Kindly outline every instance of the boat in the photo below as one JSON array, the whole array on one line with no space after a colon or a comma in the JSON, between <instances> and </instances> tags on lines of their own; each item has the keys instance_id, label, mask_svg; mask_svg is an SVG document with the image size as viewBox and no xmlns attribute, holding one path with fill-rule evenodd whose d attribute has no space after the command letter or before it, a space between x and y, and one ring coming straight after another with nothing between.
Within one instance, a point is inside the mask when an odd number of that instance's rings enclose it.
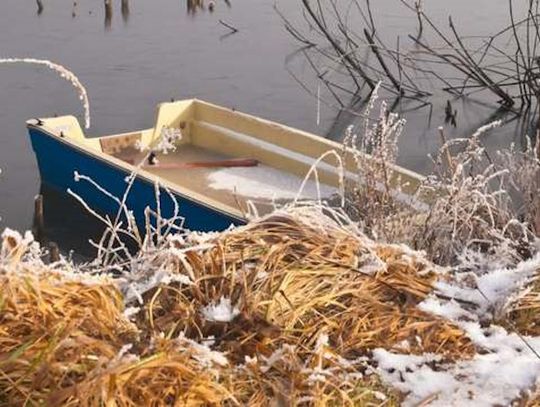
<instances>
[{"instance_id":1,"label":"boat","mask_svg":"<svg viewBox=\"0 0 540 407\"><path fill-rule=\"evenodd\" d=\"M342 154L344 148L341 144L310 133L196 99L159 104L157 111L156 122L152 128L99 137L86 136L74 115L27 120L27 126L43 184L63 192L70 191L91 208L102 215L114 216L119 213L119 199L125 198L125 204L140 226L148 220L148 209L164 218L174 216L177 207L187 229L199 231L218 231L247 222L249 213L257 212L260 216L271 212L276 206L300 199L329 199L338 192L344 177L356 176L356 164L352 155L346 155L342 167L331 150ZM399 182L402 186L400 194L412 195L422 181L420 175L397 166L392 168L394 174L392 182ZM316 165L317 183L312 178L305 183L306 175Z\"/></svg>"}]
</instances>

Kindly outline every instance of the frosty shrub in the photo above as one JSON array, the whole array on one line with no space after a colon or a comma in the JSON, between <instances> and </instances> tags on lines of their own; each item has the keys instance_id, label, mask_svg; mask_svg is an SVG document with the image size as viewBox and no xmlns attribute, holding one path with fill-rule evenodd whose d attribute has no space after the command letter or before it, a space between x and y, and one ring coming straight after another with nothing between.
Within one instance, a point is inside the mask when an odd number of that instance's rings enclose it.
<instances>
[{"instance_id":1,"label":"frosty shrub","mask_svg":"<svg viewBox=\"0 0 540 407\"><path fill-rule=\"evenodd\" d=\"M498 122L481 127L469 138L445 140L442 127L441 132L443 143L438 152L433 158L434 169L432 174L427 176L415 195L416 202L427 203L427 211L420 205L405 205L394 198L401 194L400 182L392 182L393 167L398 155L398 140L405 122L389 110L383 101L378 119L371 125L367 125L376 97L375 92L366 111L366 122L362 139L351 128L347 129L343 145L352 149L357 167L357 181L347 183L346 209L349 215L358 220L371 237L388 241L405 243L416 249L425 251L430 259L442 265L455 264L459 255L465 250L480 252L493 256L495 260L513 264L529 256L536 251L536 238L540 231L540 162L538 158L538 141L535 147L530 140L524 151L519 151L513 144L509 149L500 151L492 157L481 143L482 134L498 126ZM371 159L365 159L367 153Z\"/></svg>"}]
</instances>

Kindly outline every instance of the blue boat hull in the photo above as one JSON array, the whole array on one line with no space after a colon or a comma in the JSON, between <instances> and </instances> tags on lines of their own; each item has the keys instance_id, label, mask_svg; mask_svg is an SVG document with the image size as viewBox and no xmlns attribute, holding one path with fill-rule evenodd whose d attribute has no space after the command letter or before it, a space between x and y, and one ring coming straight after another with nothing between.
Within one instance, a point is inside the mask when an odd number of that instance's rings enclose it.
<instances>
[{"instance_id":1,"label":"blue boat hull","mask_svg":"<svg viewBox=\"0 0 540 407\"><path fill-rule=\"evenodd\" d=\"M128 187L126 180L129 175L128 171L103 160L99 159L36 127L28 127L31 143L37 159L42 181L46 185L66 193L69 188L84 200L92 209L101 214L115 217L120 209L117 202L99 191L96 187L85 181L75 181L75 172L89 177L113 195L121 199ZM226 229L231 225L241 225L245 221L193 200L175 191L170 191L178 202L180 215L185 219L184 227L191 230L202 231L218 231ZM155 211L157 210L155 187L153 183L141 177L137 177L130 189L126 202L127 208L132 211L139 226L144 226L145 222L144 210L148 207ZM160 190L160 209L163 218L171 218L174 214L174 202L165 189Z\"/></svg>"}]
</instances>

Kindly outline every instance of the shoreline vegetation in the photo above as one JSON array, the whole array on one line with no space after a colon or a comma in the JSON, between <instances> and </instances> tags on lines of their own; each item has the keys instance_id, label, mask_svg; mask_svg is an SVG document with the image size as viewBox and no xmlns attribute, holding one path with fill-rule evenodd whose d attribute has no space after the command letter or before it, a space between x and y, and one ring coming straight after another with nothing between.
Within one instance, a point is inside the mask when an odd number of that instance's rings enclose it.
<instances>
[{"instance_id":1,"label":"shoreline vegetation","mask_svg":"<svg viewBox=\"0 0 540 407\"><path fill-rule=\"evenodd\" d=\"M389 182L390 168L397 158L397 142L404 123L383 104L375 122L366 121L360 137L350 127L343 143L357 149L358 181L345 183L338 205L320 201L298 201L261 218L254 213L248 225L206 235L177 228L179 218L160 219L139 231L120 198L117 219L100 218L108 228L100 242L92 242L99 254L91 263L76 264L65 258L48 264L45 253L30 233L3 232L0 258L0 405L85 405L89 406L176 405L510 405L534 405L540 401L536 386L540 375L540 245L538 236L540 232L540 162L537 157L538 143L520 152L512 148L491 157L482 146L482 136L499 123L484 126L469 138L447 141L441 128L442 148L433 161L436 169L417 193L431 196L428 210L413 209L393 200L396 192ZM367 118L375 105L376 91L368 105ZM98 183L79 174L80 182ZM374 158L368 162L360 158L366 152ZM352 154L344 149L333 154Z\"/></svg>"}]
</instances>

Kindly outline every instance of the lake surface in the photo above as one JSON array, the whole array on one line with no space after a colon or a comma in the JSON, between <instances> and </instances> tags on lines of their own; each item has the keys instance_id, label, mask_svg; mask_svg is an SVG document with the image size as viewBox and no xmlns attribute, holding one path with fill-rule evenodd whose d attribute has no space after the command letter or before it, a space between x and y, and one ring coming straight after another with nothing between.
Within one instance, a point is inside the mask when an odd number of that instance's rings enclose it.
<instances>
[{"instance_id":1,"label":"lake surface","mask_svg":"<svg viewBox=\"0 0 540 407\"><path fill-rule=\"evenodd\" d=\"M88 90L91 104L92 124L89 134L100 135L152 127L156 103L173 99L197 97L336 139L347 124L347 117L335 123L338 110L330 101L321 105L320 120L317 124L317 83L312 70L299 50L301 45L288 34L274 8L274 0L246 0L216 1L215 11L189 9L186 0L130 0L128 11L121 12L120 0L115 1L112 19L106 19L102 0L78 1L76 6L66 0L43 0L44 10L39 16L35 1L3 0L0 6L0 56L42 58L61 63L76 73ZM39 174L24 125L28 118L58 114L74 114L82 119L82 108L73 87L43 67L19 65L0 65L0 204L1 228L28 229L31 225L34 197L40 190ZM470 35L484 35L507 23L507 0L448 1L436 0L426 5L426 11L443 25L450 13ZM426 171L430 166L427 154L435 151L439 141L435 129L444 122L444 113L439 107L431 112L425 109L407 114L408 125L401 141L400 163L414 170ZM47 225L52 235L66 249L82 247L78 237L93 232L86 217L65 197L46 194ZM398 5L398 0L378 0L374 6L377 21L384 39L391 42L413 30L416 23L415 17ZM483 123L494 107L463 101L455 104L461 113L463 128L472 130ZM290 20L305 28L300 1L280 0L276 5ZM489 143L495 147L508 144L512 138L502 131L491 136ZM229 30L219 23L220 19L238 28L238 33L229 36ZM300 77L311 94L297 82Z\"/></svg>"}]
</instances>

